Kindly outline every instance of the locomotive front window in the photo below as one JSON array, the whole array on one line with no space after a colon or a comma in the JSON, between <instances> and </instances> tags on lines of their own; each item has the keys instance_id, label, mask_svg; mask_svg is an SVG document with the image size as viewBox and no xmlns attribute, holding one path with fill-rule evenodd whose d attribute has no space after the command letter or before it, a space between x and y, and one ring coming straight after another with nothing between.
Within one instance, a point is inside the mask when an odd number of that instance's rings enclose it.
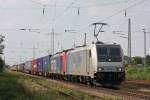
<instances>
[{"instance_id":1,"label":"locomotive front window","mask_svg":"<svg viewBox=\"0 0 150 100\"><path fill-rule=\"evenodd\" d=\"M97 47L97 55L98 53L97 57L98 55L98 61L105 62L107 60L108 52L107 48L105 47Z\"/></svg>"},{"instance_id":2,"label":"locomotive front window","mask_svg":"<svg viewBox=\"0 0 150 100\"><path fill-rule=\"evenodd\" d=\"M109 51L109 58L110 58L112 62L120 62L121 60L121 53L120 55L121 51L120 53L120 48L110 48Z\"/></svg>"},{"instance_id":3,"label":"locomotive front window","mask_svg":"<svg viewBox=\"0 0 150 100\"><path fill-rule=\"evenodd\" d=\"M108 47L102 46L103 47L97 46L97 53L98 61L101 62L120 62L121 60L121 55L120 48L118 47L112 47L106 46Z\"/></svg>"}]
</instances>

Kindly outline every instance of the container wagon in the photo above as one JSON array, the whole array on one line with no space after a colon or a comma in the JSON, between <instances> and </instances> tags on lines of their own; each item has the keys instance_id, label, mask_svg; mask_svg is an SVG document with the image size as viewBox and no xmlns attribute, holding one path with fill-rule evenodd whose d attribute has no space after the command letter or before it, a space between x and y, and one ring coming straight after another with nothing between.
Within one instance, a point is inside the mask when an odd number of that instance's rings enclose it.
<instances>
[{"instance_id":1,"label":"container wagon","mask_svg":"<svg viewBox=\"0 0 150 100\"><path fill-rule=\"evenodd\" d=\"M25 62L24 71L25 73L29 73L30 75L32 68L32 62L31 61L27 61Z\"/></svg>"},{"instance_id":2,"label":"container wagon","mask_svg":"<svg viewBox=\"0 0 150 100\"><path fill-rule=\"evenodd\" d=\"M50 55L43 57L43 72L44 76L49 76L50 74L50 59L51 55Z\"/></svg>"},{"instance_id":3,"label":"container wagon","mask_svg":"<svg viewBox=\"0 0 150 100\"><path fill-rule=\"evenodd\" d=\"M37 60L37 74L39 75L43 75L44 74L43 61L43 57L39 58Z\"/></svg>"},{"instance_id":4,"label":"container wagon","mask_svg":"<svg viewBox=\"0 0 150 100\"><path fill-rule=\"evenodd\" d=\"M37 74L37 59L33 59L32 62L32 72L31 70L32 74Z\"/></svg>"},{"instance_id":5,"label":"container wagon","mask_svg":"<svg viewBox=\"0 0 150 100\"><path fill-rule=\"evenodd\" d=\"M24 69L25 63L22 63L17 66L17 71L22 72L24 72Z\"/></svg>"}]
</instances>

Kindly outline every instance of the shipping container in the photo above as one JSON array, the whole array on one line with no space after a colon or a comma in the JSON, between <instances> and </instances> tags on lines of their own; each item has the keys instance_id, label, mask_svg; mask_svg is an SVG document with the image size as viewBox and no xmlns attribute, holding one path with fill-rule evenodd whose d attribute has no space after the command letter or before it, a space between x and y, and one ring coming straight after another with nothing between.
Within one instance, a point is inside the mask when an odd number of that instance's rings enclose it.
<instances>
[{"instance_id":1,"label":"shipping container","mask_svg":"<svg viewBox=\"0 0 150 100\"><path fill-rule=\"evenodd\" d=\"M39 58L37 60L37 71L39 75L42 75L43 71L43 57Z\"/></svg>"},{"instance_id":2,"label":"shipping container","mask_svg":"<svg viewBox=\"0 0 150 100\"><path fill-rule=\"evenodd\" d=\"M61 62L62 64L61 59L60 53L58 53L54 55L51 57L51 73L56 73L60 74L62 65Z\"/></svg>"},{"instance_id":3,"label":"shipping container","mask_svg":"<svg viewBox=\"0 0 150 100\"><path fill-rule=\"evenodd\" d=\"M24 72L24 68L25 64L23 63L22 63L18 65L18 71L23 72Z\"/></svg>"},{"instance_id":4,"label":"shipping container","mask_svg":"<svg viewBox=\"0 0 150 100\"><path fill-rule=\"evenodd\" d=\"M36 74L37 72L37 59L33 59L32 62L32 74Z\"/></svg>"},{"instance_id":5,"label":"shipping container","mask_svg":"<svg viewBox=\"0 0 150 100\"><path fill-rule=\"evenodd\" d=\"M24 71L26 73L31 73L32 67L32 61L27 61L25 62Z\"/></svg>"},{"instance_id":6,"label":"shipping container","mask_svg":"<svg viewBox=\"0 0 150 100\"><path fill-rule=\"evenodd\" d=\"M61 69L61 73L64 74L66 73L66 62L67 64L66 55L66 51L63 51L61 54L61 62L62 60Z\"/></svg>"},{"instance_id":7,"label":"shipping container","mask_svg":"<svg viewBox=\"0 0 150 100\"><path fill-rule=\"evenodd\" d=\"M44 57L43 58L43 71L46 77L50 72L50 57L52 56L49 55Z\"/></svg>"}]
</instances>

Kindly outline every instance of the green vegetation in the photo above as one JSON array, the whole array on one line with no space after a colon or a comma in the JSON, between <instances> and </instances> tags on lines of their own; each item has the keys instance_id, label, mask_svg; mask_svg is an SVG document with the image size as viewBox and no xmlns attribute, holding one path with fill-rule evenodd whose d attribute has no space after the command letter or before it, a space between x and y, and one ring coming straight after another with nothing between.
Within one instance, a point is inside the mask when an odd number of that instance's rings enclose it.
<instances>
[{"instance_id":1,"label":"green vegetation","mask_svg":"<svg viewBox=\"0 0 150 100\"><path fill-rule=\"evenodd\" d=\"M1 57L0 58L0 72L2 72L4 68L5 64Z\"/></svg>"},{"instance_id":2,"label":"green vegetation","mask_svg":"<svg viewBox=\"0 0 150 100\"><path fill-rule=\"evenodd\" d=\"M150 55L147 55L146 58L146 67L150 66Z\"/></svg>"},{"instance_id":3,"label":"green vegetation","mask_svg":"<svg viewBox=\"0 0 150 100\"><path fill-rule=\"evenodd\" d=\"M142 64L144 60L142 57L137 56L132 58L132 63L131 64L127 64L126 67L126 78L129 79L133 79L146 80L150 80L150 57L148 54L146 57L146 63L143 67L143 64Z\"/></svg>"},{"instance_id":4,"label":"green vegetation","mask_svg":"<svg viewBox=\"0 0 150 100\"><path fill-rule=\"evenodd\" d=\"M2 72L4 68L5 63L4 62L1 57L1 56L3 53L4 45L2 44L4 40L4 36L0 35L0 72Z\"/></svg>"},{"instance_id":5,"label":"green vegetation","mask_svg":"<svg viewBox=\"0 0 150 100\"><path fill-rule=\"evenodd\" d=\"M149 67L145 67L139 68L135 66L133 67L134 66L130 67L126 67L126 78L129 79L135 79L146 80L150 80L150 65Z\"/></svg>"},{"instance_id":6,"label":"green vegetation","mask_svg":"<svg viewBox=\"0 0 150 100\"><path fill-rule=\"evenodd\" d=\"M55 83L49 81L44 78L38 77L35 76L35 77L20 73L12 72L3 72L5 73L0 73L0 100L79 100L79 98L82 100L100 100L100 98L94 96L86 93L81 92L77 90L71 89ZM107 100L105 97L104 100ZM111 100L110 98L109 100Z\"/></svg>"},{"instance_id":7,"label":"green vegetation","mask_svg":"<svg viewBox=\"0 0 150 100\"><path fill-rule=\"evenodd\" d=\"M133 57L133 59L132 63L136 65L137 64L142 64L142 57L136 56L137 57Z\"/></svg>"},{"instance_id":8,"label":"green vegetation","mask_svg":"<svg viewBox=\"0 0 150 100\"><path fill-rule=\"evenodd\" d=\"M144 61L144 58L143 58L139 56L134 56L136 57L132 57L132 62L131 63L126 65L126 66L130 67L139 65L142 66L143 66ZM149 67L150 65L150 56L148 55L147 55L145 60L146 60L145 64L146 63L144 66L145 67Z\"/></svg>"}]
</instances>

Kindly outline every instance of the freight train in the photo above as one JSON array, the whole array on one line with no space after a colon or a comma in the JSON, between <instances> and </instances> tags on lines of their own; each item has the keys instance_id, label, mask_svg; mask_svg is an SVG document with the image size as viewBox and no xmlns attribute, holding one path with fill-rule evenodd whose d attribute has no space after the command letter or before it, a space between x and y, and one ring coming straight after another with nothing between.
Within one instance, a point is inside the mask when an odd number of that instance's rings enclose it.
<instances>
[{"instance_id":1,"label":"freight train","mask_svg":"<svg viewBox=\"0 0 150 100\"><path fill-rule=\"evenodd\" d=\"M81 46L66 50L64 50L53 55L50 55L28 61L24 63L17 66L16 68L20 69L18 70L20 71L37 75L40 75L49 77L53 79L61 79L69 81L74 81L83 83L87 84L91 84L98 83L102 85L120 85L125 79L125 69L123 59L123 51L120 45L116 44L115 44L114 44L92 43L94 44Z\"/></svg>"}]
</instances>

